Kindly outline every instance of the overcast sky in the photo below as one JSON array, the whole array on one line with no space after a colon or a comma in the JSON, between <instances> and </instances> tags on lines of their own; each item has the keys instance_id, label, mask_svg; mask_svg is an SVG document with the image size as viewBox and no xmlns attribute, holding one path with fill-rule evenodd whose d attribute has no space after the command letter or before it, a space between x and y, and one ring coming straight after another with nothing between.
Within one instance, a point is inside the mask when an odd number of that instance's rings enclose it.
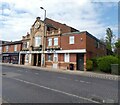
<instances>
[{"instance_id":1,"label":"overcast sky","mask_svg":"<svg viewBox=\"0 0 120 105\"><path fill-rule=\"evenodd\" d=\"M109 1L108 3L107 0L105 0L2 0L0 3L0 38L3 40L13 41L22 39L22 36L26 35L27 32L30 32L31 25L33 24L36 18L36 17L40 16L43 21L44 17L44 11L40 9L41 6L45 8L47 12L47 17L62 23L64 23L81 31L87 31L96 37L100 39L100 38L104 38L106 33L106 28L110 27L113 31L113 32L117 37L118 33L118 0L108 0ZM113 2L109 2L111 1L115 1Z\"/></svg>"}]
</instances>

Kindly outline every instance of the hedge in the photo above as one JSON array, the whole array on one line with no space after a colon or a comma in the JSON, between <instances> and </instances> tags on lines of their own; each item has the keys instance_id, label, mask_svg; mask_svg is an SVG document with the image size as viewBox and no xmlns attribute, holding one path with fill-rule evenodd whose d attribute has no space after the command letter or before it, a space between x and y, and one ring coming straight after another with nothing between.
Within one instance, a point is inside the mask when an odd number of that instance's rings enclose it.
<instances>
[{"instance_id":1,"label":"hedge","mask_svg":"<svg viewBox=\"0 0 120 105\"><path fill-rule=\"evenodd\" d=\"M101 57L97 59L98 68L102 71L107 73L111 73L111 64L118 64L118 58L113 56L103 56L105 57Z\"/></svg>"},{"instance_id":2,"label":"hedge","mask_svg":"<svg viewBox=\"0 0 120 105\"><path fill-rule=\"evenodd\" d=\"M93 61L91 60L87 60L86 63L86 69L89 70L93 70Z\"/></svg>"}]
</instances>

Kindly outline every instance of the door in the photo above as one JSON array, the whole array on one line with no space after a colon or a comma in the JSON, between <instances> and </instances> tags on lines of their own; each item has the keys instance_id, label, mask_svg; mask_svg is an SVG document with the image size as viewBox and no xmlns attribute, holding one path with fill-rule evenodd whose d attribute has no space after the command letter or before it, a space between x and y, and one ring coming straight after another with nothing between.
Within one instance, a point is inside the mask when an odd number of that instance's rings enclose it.
<instances>
[{"instance_id":1,"label":"door","mask_svg":"<svg viewBox=\"0 0 120 105\"><path fill-rule=\"evenodd\" d=\"M84 54L77 54L77 70L84 71Z\"/></svg>"},{"instance_id":2,"label":"door","mask_svg":"<svg viewBox=\"0 0 120 105\"><path fill-rule=\"evenodd\" d=\"M33 66L36 66L37 60L37 54L34 54L34 57Z\"/></svg>"},{"instance_id":3,"label":"door","mask_svg":"<svg viewBox=\"0 0 120 105\"><path fill-rule=\"evenodd\" d=\"M53 68L58 68L58 54L56 53L54 53L53 60Z\"/></svg>"},{"instance_id":4,"label":"door","mask_svg":"<svg viewBox=\"0 0 120 105\"><path fill-rule=\"evenodd\" d=\"M22 56L22 62L21 62L23 66L25 62L25 54L20 55Z\"/></svg>"},{"instance_id":5,"label":"door","mask_svg":"<svg viewBox=\"0 0 120 105\"><path fill-rule=\"evenodd\" d=\"M41 66L41 54L38 54L38 66Z\"/></svg>"}]
</instances>

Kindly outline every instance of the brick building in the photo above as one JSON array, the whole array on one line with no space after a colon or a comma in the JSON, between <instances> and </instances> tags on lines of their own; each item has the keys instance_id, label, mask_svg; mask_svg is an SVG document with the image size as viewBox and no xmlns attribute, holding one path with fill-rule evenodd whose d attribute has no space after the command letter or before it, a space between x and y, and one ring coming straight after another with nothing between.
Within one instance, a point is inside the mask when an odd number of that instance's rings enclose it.
<instances>
[{"instance_id":1,"label":"brick building","mask_svg":"<svg viewBox=\"0 0 120 105\"><path fill-rule=\"evenodd\" d=\"M21 64L37 66L43 66L43 61L45 67L57 68L66 69L82 70L86 70L86 60L95 57L102 56L106 55L106 46L95 37L86 31L82 32L78 32L80 31L76 29L66 25L47 18L46 17L45 21L40 20L40 17L37 17L36 20L32 26L30 30L30 34L25 35L22 40L23 44L22 50L20 53L20 58L19 63ZM45 22L45 26L44 24Z\"/></svg>"},{"instance_id":2,"label":"brick building","mask_svg":"<svg viewBox=\"0 0 120 105\"><path fill-rule=\"evenodd\" d=\"M7 63L9 63L18 64L19 58L19 52L21 51L22 47L22 42L20 41L15 41L13 42L7 42L3 43L1 47L2 51L2 62Z\"/></svg>"}]
</instances>

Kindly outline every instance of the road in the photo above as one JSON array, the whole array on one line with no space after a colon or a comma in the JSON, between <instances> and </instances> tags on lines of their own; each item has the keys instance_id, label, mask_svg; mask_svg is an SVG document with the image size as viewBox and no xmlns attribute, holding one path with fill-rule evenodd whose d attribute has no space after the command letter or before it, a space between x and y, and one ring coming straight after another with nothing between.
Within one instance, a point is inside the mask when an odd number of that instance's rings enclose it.
<instances>
[{"instance_id":1,"label":"road","mask_svg":"<svg viewBox=\"0 0 120 105\"><path fill-rule=\"evenodd\" d=\"M118 81L113 80L109 80L97 78L88 77L76 75L60 73L47 71L39 70L33 70L26 68L15 67L7 66L2 66L2 99L9 103L104 103L102 102L109 103L117 103L118 101Z\"/></svg>"}]
</instances>

